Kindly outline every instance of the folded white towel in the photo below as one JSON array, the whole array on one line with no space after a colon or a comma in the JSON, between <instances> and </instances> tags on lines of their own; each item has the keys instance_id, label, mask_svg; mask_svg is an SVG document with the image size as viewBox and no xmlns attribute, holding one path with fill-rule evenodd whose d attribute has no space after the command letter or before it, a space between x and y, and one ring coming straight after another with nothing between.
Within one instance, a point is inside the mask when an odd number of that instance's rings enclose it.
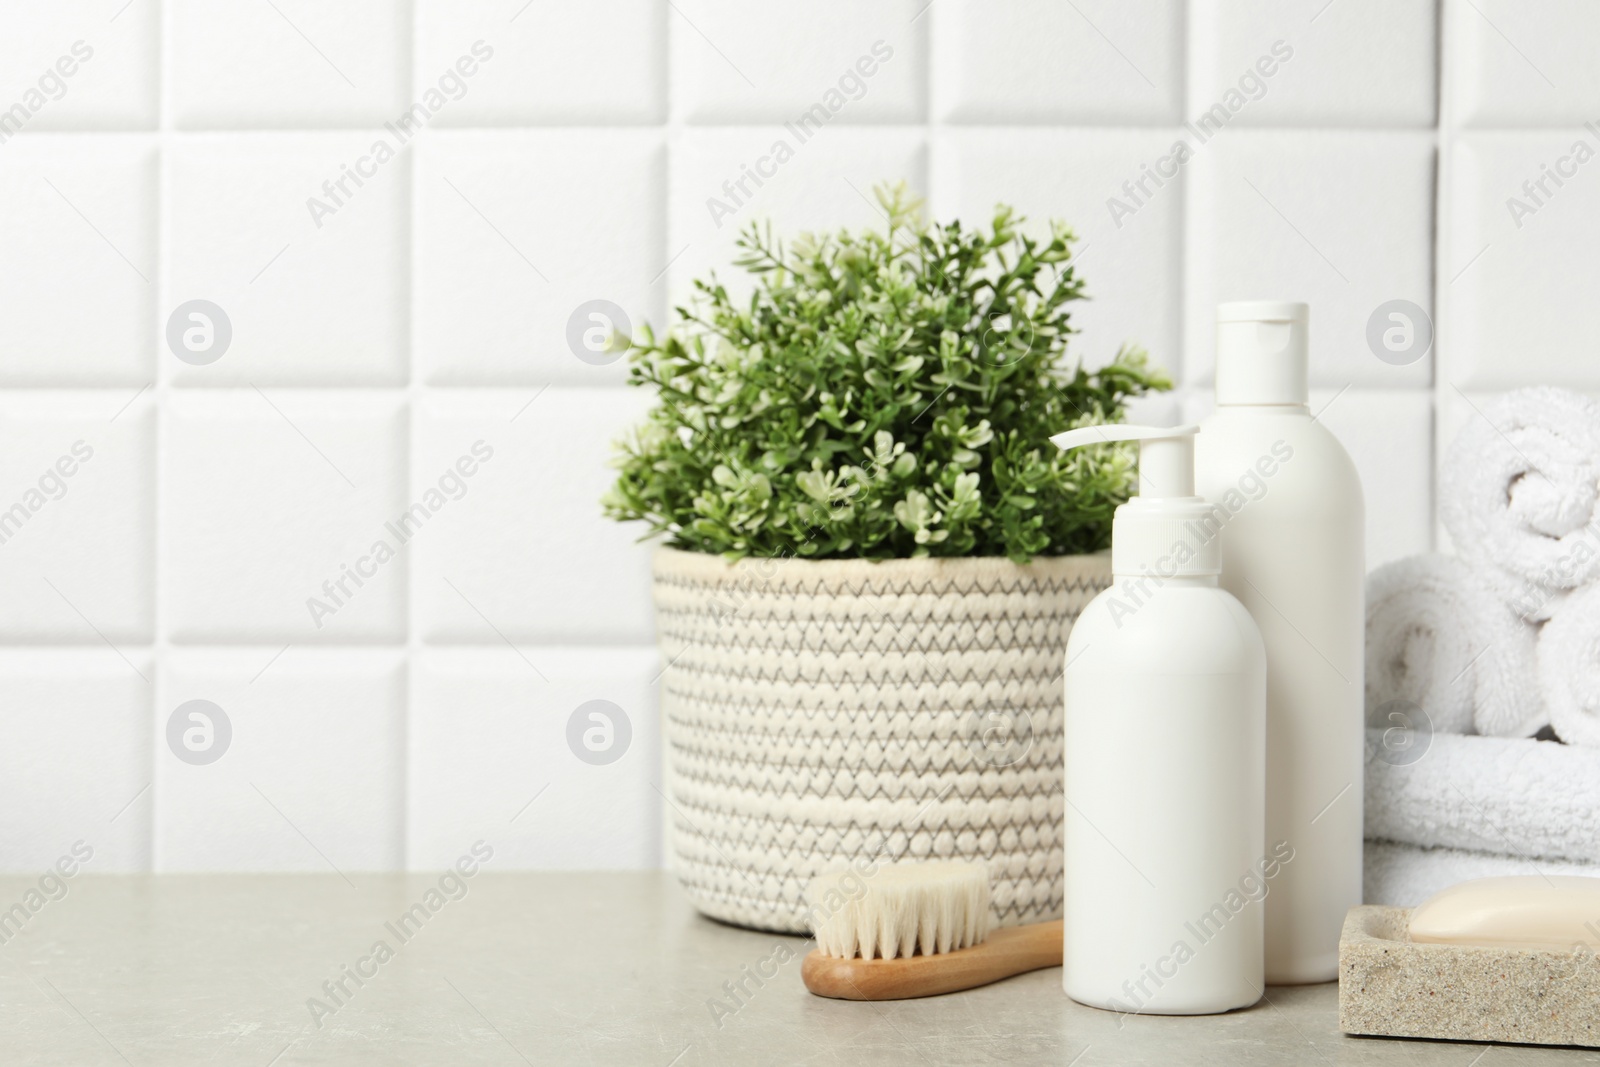
<instances>
[{"instance_id":1,"label":"folded white towel","mask_svg":"<svg viewBox=\"0 0 1600 1067\"><path fill-rule=\"evenodd\" d=\"M1373 571L1367 578L1365 695L1368 727L1418 726L1392 721L1391 701L1409 701L1425 711L1435 732L1529 737L1546 722L1538 689L1534 683L1536 629L1506 607L1498 595L1475 578L1472 567L1456 557L1428 554L1395 561Z\"/></svg>"},{"instance_id":2,"label":"folded white towel","mask_svg":"<svg viewBox=\"0 0 1600 1067\"><path fill-rule=\"evenodd\" d=\"M1504 569L1517 584L1547 591L1577 588L1600 574L1600 405L1570 390L1541 387L1509 392L1471 417L1444 455L1439 504L1441 517L1460 555L1483 566Z\"/></svg>"},{"instance_id":3,"label":"folded white towel","mask_svg":"<svg viewBox=\"0 0 1600 1067\"><path fill-rule=\"evenodd\" d=\"M1365 777L1365 837L1421 846L1441 846L1527 858L1534 861L1555 860L1600 864L1600 751L1555 743L1518 739L1434 734L1420 760L1396 764L1384 746L1382 730L1368 729Z\"/></svg>"},{"instance_id":4,"label":"folded white towel","mask_svg":"<svg viewBox=\"0 0 1600 1067\"><path fill-rule=\"evenodd\" d=\"M1537 649L1538 678L1552 726L1557 736L1569 744L1591 748L1600 747L1600 586L1590 586L1572 593L1542 630ZM1600 812L1592 809L1589 817L1600 821Z\"/></svg>"},{"instance_id":5,"label":"folded white towel","mask_svg":"<svg viewBox=\"0 0 1600 1067\"><path fill-rule=\"evenodd\" d=\"M1367 840L1364 851L1364 902L1413 908L1444 888L1474 878L1514 875L1600 875L1600 866L1559 861L1531 861L1512 856L1445 848L1429 848L1387 841Z\"/></svg>"}]
</instances>

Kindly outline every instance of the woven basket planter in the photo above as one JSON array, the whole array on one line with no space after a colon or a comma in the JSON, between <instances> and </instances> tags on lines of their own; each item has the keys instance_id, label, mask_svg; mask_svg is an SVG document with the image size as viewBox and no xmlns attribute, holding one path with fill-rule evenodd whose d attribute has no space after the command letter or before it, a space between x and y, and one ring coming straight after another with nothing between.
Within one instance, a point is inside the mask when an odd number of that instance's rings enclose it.
<instances>
[{"instance_id":1,"label":"woven basket planter","mask_svg":"<svg viewBox=\"0 0 1600 1067\"><path fill-rule=\"evenodd\" d=\"M1070 623L1111 578L1108 555L1039 559L1026 566L995 558L866 561L746 560L732 566L717 556L659 549L653 566L657 627L665 669L662 686L675 871L693 903L705 914L732 923L787 933L806 930L803 890L812 875L857 859L965 858L987 863L996 913L1004 926L1059 918L1062 906L1062 666Z\"/></svg>"}]
</instances>

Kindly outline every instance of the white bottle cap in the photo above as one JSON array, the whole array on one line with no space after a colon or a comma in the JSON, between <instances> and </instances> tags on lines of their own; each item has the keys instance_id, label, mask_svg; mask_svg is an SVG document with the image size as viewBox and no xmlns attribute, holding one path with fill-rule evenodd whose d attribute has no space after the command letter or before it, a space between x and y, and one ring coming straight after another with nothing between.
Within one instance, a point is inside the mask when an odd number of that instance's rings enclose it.
<instances>
[{"instance_id":1,"label":"white bottle cap","mask_svg":"<svg viewBox=\"0 0 1600 1067\"><path fill-rule=\"evenodd\" d=\"M1106 442L1139 441L1139 495L1116 509L1113 524L1112 564L1115 575L1135 576L1149 574L1162 578L1220 574L1220 528L1226 514L1194 493L1194 435L1200 430L1195 424L1168 428L1115 424L1084 427L1053 436L1050 440L1063 450Z\"/></svg>"},{"instance_id":2,"label":"white bottle cap","mask_svg":"<svg viewBox=\"0 0 1600 1067\"><path fill-rule=\"evenodd\" d=\"M1220 304L1217 308L1216 343L1216 400L1219 405L1307 404L1308 400L1307 376L1309 307L1306 303L1277 301L1244 301Z\"/></svg>"}]
</instances>

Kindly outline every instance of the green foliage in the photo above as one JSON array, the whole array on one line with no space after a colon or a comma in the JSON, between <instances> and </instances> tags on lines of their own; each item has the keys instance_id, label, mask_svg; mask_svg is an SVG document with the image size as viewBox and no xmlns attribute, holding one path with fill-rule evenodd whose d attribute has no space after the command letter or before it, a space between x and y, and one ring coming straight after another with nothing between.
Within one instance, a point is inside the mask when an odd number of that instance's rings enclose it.
<instances>
[{"instance_id":1,"label":"green foliage","mask_svg":"<svg viewBox=\"0 0 1600 1067\"><path fill-rule=\"evenodd\" d=\"M1084 295L1070 258L1071 230L1053 222L1048 243L1024 237L1010 207L998 206L989 232L921 221L919 202L901 186L875 190L888 219L887 230L800 237L786 249L754 225L742 234L736 264L757 277L754 293L740 304L714 279L697 282L693 309L678 308L681 326L658 341L646 325L630 342L630 385L655 387L660 402L618 446L619 478L603 502L608 517L643 521L677 548L736 557L889 557L1003 555L1016 560L1093 551L1109 544L1111 515L1133 488L1133 450L1127 445L1059 452L1046 438L1067 428L1121 419L1125 398L1172 386L1140 351L1126 349L1100 371L1063 368L1071 303Z\"/></svg>"}]
</instances>

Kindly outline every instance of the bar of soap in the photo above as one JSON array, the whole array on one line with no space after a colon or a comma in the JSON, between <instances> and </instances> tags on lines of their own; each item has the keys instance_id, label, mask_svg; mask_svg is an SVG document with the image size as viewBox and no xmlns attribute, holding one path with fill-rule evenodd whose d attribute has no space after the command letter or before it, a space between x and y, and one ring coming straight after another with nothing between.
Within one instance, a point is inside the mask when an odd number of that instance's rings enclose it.
<instances>
[{"instance_id":1,"label":"bar of soap","mask_svg":"<svg viewBox=\"0 0 1600 1067\"><path fill-rule=\"evenodd\" d=\"M1432 896L1411 913L1408 936L1412 942L1472 945L1503 948L1574 950L1581 946L1593 951L1600 949L1600 878L1580 876L1514 876L1484 878L1458 883Z\"/></svg>"}]
</instances>

